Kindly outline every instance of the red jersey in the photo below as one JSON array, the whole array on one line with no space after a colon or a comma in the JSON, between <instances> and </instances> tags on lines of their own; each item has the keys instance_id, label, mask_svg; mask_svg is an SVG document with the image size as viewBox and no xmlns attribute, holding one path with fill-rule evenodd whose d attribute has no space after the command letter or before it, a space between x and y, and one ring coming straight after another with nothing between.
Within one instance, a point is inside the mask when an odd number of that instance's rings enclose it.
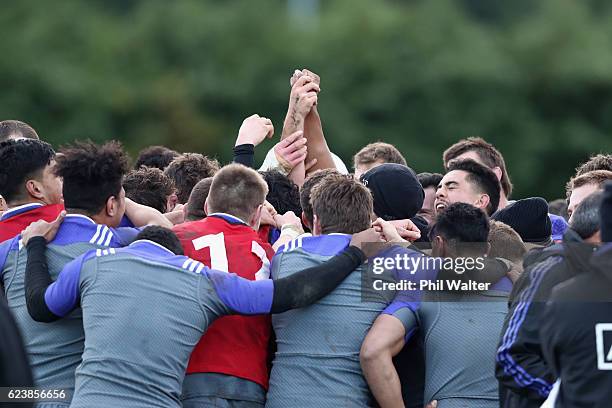
<instances>
[{"instance_id":1,"label":"red jersey","mask_svg":"<svg viewBox=\"0 0 612 408\"><path fill-rule=\"evenodd\" d=\"M253 381L267 389L269 377L268 368L268 347L271 331L271 323L270 316L225 316L213 322L208 328L193 351L187 369L187 374L211 372L229 375ZM270 261L274 254L273 248L250 227L237 218L227 214L212 214L203 220L180 224L174 227L174 232L178 235L186 255L203 263L213 269L231 272L250 280L268 279Z\"/></svg>"},{"instance_id":2,"label":"red jersey","mask_svg":"<svg viewBox=\"0 0 612 408\"><path fill-rule=\"evenodd\" d=\"M43 205L39 203L29 203L16 207L12 208L4 212L0 218L0 242L13 238L18 235L28 226L32 223L39 220L43 220L50 222L55 220L64 208L63 204Z\"/></svg>"}]
</instances>

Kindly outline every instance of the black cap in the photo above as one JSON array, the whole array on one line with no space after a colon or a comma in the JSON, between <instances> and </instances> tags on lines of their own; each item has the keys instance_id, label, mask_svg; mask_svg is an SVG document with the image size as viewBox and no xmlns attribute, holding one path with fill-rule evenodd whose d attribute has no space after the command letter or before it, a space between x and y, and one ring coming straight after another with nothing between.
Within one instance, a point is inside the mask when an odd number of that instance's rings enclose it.
<instances>
[{"instance_id":1,"label":"black cap","mask_svg":"<svg viewBox=\"0 0 612 408\"><path fill-rule=\"evenodd\" d=\"M605 190L603 200L601 206L600 212L601 222L601 236L602 242L612 242L612 181L608 181L605 185Z\"/></svg>"},{"instance_id":2,"label":"black cap","mask_svg":"<svg viewBox=\"0 0 612 408\"><path fill-rule=\"evenodd\" d=\"M538 197L533 197L515 201L504 208L496 212L491 218L504 223L513 228L525 243L548 243L551 239L552 227L550 219L548 215L548 204L545 199Z\"/></svg>"},{"instance_id":3,"label":"black cap","mask_svg":"<svg viewBox=\"0 0 612 408\"><path fill-rule=\"evenodd\" d=\"M388 163L383 164L371 169L362 175L360 179L372 192L374 204L374 211L377 216L385 220L390 220L409 219L415 216L422 206L424 198L424 191L414 171L410 168L404 165Z\"/></svg>"}]
</instances>

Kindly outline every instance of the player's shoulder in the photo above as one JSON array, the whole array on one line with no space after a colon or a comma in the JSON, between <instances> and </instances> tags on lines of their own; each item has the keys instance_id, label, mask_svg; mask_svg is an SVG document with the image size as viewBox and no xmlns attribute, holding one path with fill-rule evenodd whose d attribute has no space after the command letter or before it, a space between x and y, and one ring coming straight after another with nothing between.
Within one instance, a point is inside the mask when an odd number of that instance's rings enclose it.
<instances>
[{"instance_id":1,"label":"player's shoulder","mask_svg":"<svg viewBox=\"0 0 612 408\"><path fill-rule=\"evenodd\" d=\"M191 221L175 225L172 229L179 238L180 239L189 239L207 232L206 231L209 229L207 218L201 220Z\"/></svg>"},{"instance_id":2,"label":"player's shoulder","mask_svg":"<svg viewBox=\"0 0 612 408\"><path fill-rule=\"evenodd\" d=\"M302 252L314 255L325 256L334 256L346 248L350 243L351 235L345 234L333 234L314 236L308 233L301 235L284 245L280 247L277 253L291 253L295 251Z\"/></svg>"}]
</instances>

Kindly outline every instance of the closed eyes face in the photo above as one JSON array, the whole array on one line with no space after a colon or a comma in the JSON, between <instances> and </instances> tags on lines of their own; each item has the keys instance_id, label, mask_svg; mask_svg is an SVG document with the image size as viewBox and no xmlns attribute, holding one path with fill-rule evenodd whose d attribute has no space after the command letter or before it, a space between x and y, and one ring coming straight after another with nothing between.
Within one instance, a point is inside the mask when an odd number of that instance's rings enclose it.
<instances>
[{"instance_id":1,"label":"closed eyes face","mask_svg":"<svg viewBox=\"0 0 612 408\"><path fill-rule=\"evenodd\" d=\"M457 203L465 203L475 205L478 203L480 196L477 192L475 192L471 184L467 180L468 173L462 170L454 170L447 173L443 178L438 186L434 203L434 208L437 214L439 213L452 204Z\"/></svg>"}]
</instances>

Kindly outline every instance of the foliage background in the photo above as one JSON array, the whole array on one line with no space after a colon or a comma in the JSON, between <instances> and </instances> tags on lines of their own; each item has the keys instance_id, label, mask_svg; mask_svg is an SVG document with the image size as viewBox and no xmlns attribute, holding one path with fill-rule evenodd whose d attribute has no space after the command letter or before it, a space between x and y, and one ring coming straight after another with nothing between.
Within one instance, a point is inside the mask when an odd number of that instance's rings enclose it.
<instances>
[{"instance_id":1,"label":"foliage background","mask_svg":"<svg viewBox=\"0 0 612 408\"><path fill-rule=\"evenodd\" d=\"M576 165L595 152L612 152L612 3L602 0L579 1L567 0L431 0L174 0L64 0L55 2L24 0L16 2L2 1L0 15L0 119L21 119L33 125L42 137L56 146L79 138L121 139L132 154L150 144L162 144L184 151L200 151L228 162L238 127L245 116L256 113L272 118L279 135L288 97L288 80L294 68L308 67L323 77L319 108L330 147L349 164L352 154L369 141L383 140L397 145L416 171L440 171L442 150L464 136L479 135L494 143L505 156L515 188L515 197L538 195L551 199L563 196L563 187ZM259 160L274 143L268 141L258 151Z\"/></svg>"}]
</instances>

